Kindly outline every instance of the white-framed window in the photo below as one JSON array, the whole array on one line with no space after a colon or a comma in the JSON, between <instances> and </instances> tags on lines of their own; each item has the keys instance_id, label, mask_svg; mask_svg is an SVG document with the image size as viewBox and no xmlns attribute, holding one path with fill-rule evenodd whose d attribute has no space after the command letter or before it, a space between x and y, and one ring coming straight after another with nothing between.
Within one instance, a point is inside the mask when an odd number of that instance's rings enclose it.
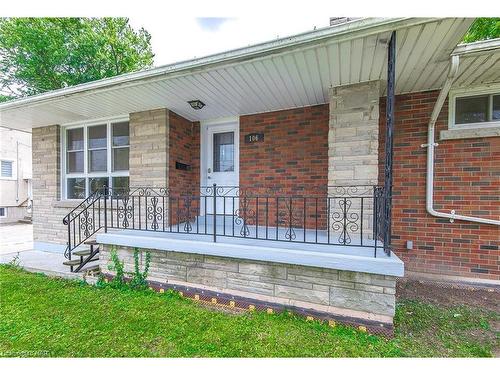
<instances>
[{"instance_id":1,"label":"white-framed window","mask_svg":"<svg viewBox=\"0 0 500 375\"><path fill-rule=\"evenodd\" d=\"M127 188L129 184L129 123L127 118L120 118L111 120L66 126L62 128L62 199L83 199L98 189L107 186L113 188Z\"/></svg>"},{"instance_id":2,"label":"white-framed window","mask_svg":"<svg viewBox=\"0 0 500 375\"><path fill-rule=\"evenodd\" d=\"M449 129L483 128L500 126L500 87L491 87L489 88L480 88L457 91L450 92L449 101L450 101L449 122Z\"/></svg>"},{"instance_id":3,"label":"white-framed window","mask_svg":"<svg viewBox=\"0 0 500 375\"><path fill-rule=\"evenodd\" d=\"M3 218L7 216L7 208L5 207L0 207L0 218Z\"/></svg>"},{"instance_id":4,"label":"white-framed window","mask_svg":"<svg viewBox=\"0 0 500 375\"><path fill-rule=\"evenodd\" d=\"M15 178L14 173L14 161L12 160L7 160L4 159L0 160L0 177L6 179L13 179Z\"/></svg>"}]
</instances>

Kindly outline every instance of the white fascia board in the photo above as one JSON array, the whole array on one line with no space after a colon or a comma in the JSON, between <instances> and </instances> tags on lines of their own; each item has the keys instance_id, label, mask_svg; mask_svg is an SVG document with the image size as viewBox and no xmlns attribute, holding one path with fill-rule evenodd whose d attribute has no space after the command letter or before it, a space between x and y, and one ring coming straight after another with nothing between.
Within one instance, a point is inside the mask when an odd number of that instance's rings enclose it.
<instances>
[{"instance_id":1,"label":"white fascia board","mask_svg":"<svg viewBox=\"0 0 500 375\"><path fill-rule=\"evenodd\" d=\"M137 72L123 74L115 77L103 79L52 91L0 104L0 111L41 104L53 100L76 94L91 93L95 90L127 85L134 85L150 79L198 71L220 64L225 64L232 62L244 61L266 55L309 44L320 43L326 40L349 40L386 31L391 31L414 25L436 21L438 18L368 18L366 19L356 20L332 27L328 27L242 48L207 56L202 58L188 60L155 68Z\"/></svg>"},{"instance_id":2,"label":"white fascia board","mask_svg":"<svg viewBox=\"0 0 500 375\"><path fill-rule=\"evenodd\" d=\"M452 55L467 55L474 54L489 53L496 50L500 53L500 38L495 39L479 41L471 43L460 44L456 47L452 53Z\"/></svg>"}]
</instances>

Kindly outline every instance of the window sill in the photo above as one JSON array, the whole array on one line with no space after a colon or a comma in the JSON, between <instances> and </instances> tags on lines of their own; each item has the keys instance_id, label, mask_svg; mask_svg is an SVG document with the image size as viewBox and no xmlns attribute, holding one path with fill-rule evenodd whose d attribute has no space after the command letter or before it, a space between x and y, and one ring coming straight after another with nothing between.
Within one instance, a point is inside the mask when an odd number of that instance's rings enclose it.
<instances>
[{"instance_id":1,"label":"window sill","mask_svg":"<svg viewBox=\"0 0 500 375\"><path fill-rule=\"evenodd\" d=\"M495 137L500 136L500 126L488 127L467 128L461 129L457 128L445 130L440 132L440 140L466 139L474 138Z\"/></svg>"},{"instance_id":2,"label":"window sill","mask_svg":"<svg viewBox=\"0 0 500 375\"><path fill-rule=\"evenodd\" d=\"M55 208L74 208L78 206L82 201L83 200L77 200L69 199L67 200L61 200L54 202L53 202L52 206Z\"/></svg>"}]
</instances>

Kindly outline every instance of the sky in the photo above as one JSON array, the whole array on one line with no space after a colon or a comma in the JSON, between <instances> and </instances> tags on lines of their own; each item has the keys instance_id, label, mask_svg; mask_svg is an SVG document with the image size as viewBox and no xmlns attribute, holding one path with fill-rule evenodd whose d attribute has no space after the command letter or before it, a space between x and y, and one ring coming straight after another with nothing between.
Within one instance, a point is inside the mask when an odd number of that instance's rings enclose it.
<instances>
[{"instance_id":1,"label":"sky","mask_svg":"<svg viewBox=\"0 0 500 375\"><path fill-rule=\"evenodd\" d=\"M155 55L155 66L159 66L172 63L246 46L312 30L316 27L321 28L329 25L329 15L319 9L316 15L310 14L306 17L282 17L278 16L258 17L253 16L241 17L203 17L177 16L167 17L163 13L159 16L153 14L136 17L130 17L130 24L137 29L143 27L153 36L151 40L153 51Z\"/></svg>"}]
</instances>

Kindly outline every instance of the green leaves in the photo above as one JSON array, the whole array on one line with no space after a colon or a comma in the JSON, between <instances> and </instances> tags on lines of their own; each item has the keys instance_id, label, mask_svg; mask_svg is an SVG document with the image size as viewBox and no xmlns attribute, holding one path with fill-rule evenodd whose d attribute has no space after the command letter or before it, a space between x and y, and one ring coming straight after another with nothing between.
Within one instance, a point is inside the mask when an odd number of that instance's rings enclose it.
<instances>
[{"instance_id":1,"label":"green leaves","mask_svg":"<svg viewBox=\"0 0 500 375\"><path fill-rule=\"evenodd\" d=\"M476 41L496 38L500 38L500 18L477 18L472 25L462 41L468 43Z\"/></svg>"},{"instance_id":2,"label":"green leaves","mask_svg":"<svg viewBox=\"0 0 500 375\"><path fill-rule=\"evenodd\" d=\"M144 69L152 66L154 55L150 45L151 35L144 29L136 30L132 29L127 18L5 18L0 20L0 88L0 92L12 97L26 96L109 77L128 72Z\"/></svg>"}]
</instances>

